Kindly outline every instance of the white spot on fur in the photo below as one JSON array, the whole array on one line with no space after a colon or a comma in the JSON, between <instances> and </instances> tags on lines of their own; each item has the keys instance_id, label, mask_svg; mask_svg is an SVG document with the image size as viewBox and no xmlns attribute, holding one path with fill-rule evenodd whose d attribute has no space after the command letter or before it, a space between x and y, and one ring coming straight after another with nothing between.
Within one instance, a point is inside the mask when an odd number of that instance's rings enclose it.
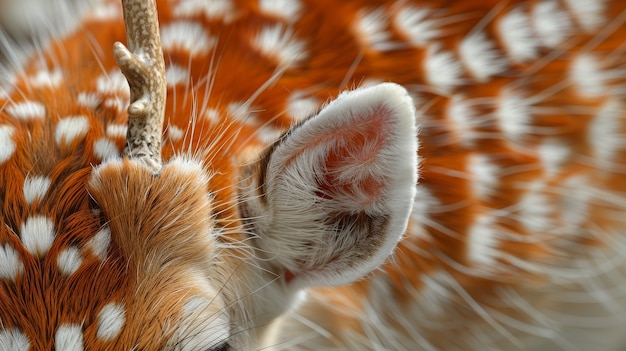
<instances>
[{"instance_id":1,"label":"white spot on fur","mask_svg":"<svg viewBox=\"0 0 626 351\"><path fill-rule=\"evenodd\" d=\"M35 257L43 257L48 251L54 241L55 235L54 224L50 218L44 216L36 215L27 218L25 222L21 226L20 237L26 249Z\"/></svg>"},{"instance_id":2,"label":"white spot on fur","mask_svg":"<svg viewBox=\"0 0 626 351\"><path fill-rule=\"evenodd\" d=\"M104 94L130 96L130 89L127 81L125 77L119 69L115 69L108 73L109 74L104 74L98 77L96 81L96 88L99 93Z\"/></svg>"},{"instance_id":3,"label":"white spot on fur","mask_svg":"<svg viewBox=\"0 0 626 351\"><path fill-rule=\"evenodd\" d=\"M41 120L45 118L46 114L46 110L45 106L41 103L32 101L26 101L22 102L10 104L6 109L6 112L10 115L16 119L23 121L36 120Z\"/></svg>"},{"instance_id":4,"label":"white spot on fur","mask_svg":"<svg viewBox=\"0 0 626 351\"><path fill-rule=\"evenodd\" d=\"M555 228L554 219L554 210L545 191L545 184L539 181L522 185L527 190L523 197L519 203L519 214L520 222L529 233L539 235L546 234Z\"/></svg>"},{"instance_id":5,"label":"white spot on fur","mask_svg":"<svg viewBox=\"0 0 626 351\"><path fill-rule=\"evenodd\" d=\"M453 128L457 137L460 139L462 144L466 147L470 146L473 144L476 137L476 133L473 127L479 124L478 118L479 117L470 104L470 101L459 95L454 95L449 101L447 111L447 115L451 122L451 128Z\"/></svg>"},{"instance_id":6,"label":"white spot on fur","mask_svg":"<svg viewBox=\"0 0 626 351\"><path fill-rule=\"evenodd\" d=\"M109 303L102 308L98 314L98 323L97 338L103 341L111 341L118 337L125 323L125 308L123 305L116 303Z\"/></svg>"},{"instance_id":7,"label":"white spot on fur","mask_svg":"<svg viewBox=\"0 0 626 351\"><path fill-rule=\"evenodd\" d=\"M499 183L500 171L499 167L495 164L491 162L487 156L480 154L472 154L468 161L468 170L472 175L471 183L477 198L485 200L495 193L495 191Z\"/></svg>"},{"instance_id":8,"label":"white spot on fur","mask_svg":"<svg viewBox=\"0 0 626 351\"><path fill-rule=\"evenodd\" d=\"M556 1L548 0L537 3L534 7L532 14L532 19L535 30L542 44L547 47L555 47L563 42L568 37L570 32L572 29L572 22L567 12L562 10Z\"/></svg>"},{"instance_id":9,"label":"white spot on fur","mask_svg":"<svg viewBox=\"0 0 626 351\"><path fill-rule=\"evenodd\" d=\"M313 115L318 109L320 105L320 101L316 98L312 97L305 97L305 94L301 92L296 91L293 92L288 101L288 112L290 116L299 121L309 117Z\"/></svg>"},{"instance_id":10,"label":"white spot on fur","mask_svg":"<svg viewBox=\"0 0 626 351\"><path fill-rule=\"evenodd\" d=\"M171 64L166 69L166 81L168 86L172 87L180 84L184 84L189 81L190 77L189 76L189 71L177 65Z\"/></svg>"},{"instance_id":11,"label":"white spot on fur","mask_svg":"<svg viewBox=\"0 0 626 351\"><path fill-rule=\"evenodd\" d=\"M51 184L51 180L47 177L41 176L33 176L27 175L24 180L23 188L23 192L25 200L27 204L32 205L35 200L44 198Z\"/></svg>"},{"instance_id":12,"label":"white spot on fur","mask_svg":"<svg viewBox=\"0 0 626 351\"><path fill-rule=\"evenodd\" d=\"M474 77L480 82L484 82L489 78L504 71L508 65L506 58L502 56L500 52L496 50L493 42L487 39L486 35L482 32L477 32L469 35L464 38L461 43L459 49L461 59Z\"/></svg>"},{"instance_id":13,"label":"white spot on fur","mask_svg":"<svg viewBox=\"0 0 626 351\"><path fill-rule=\"evenodd\" d=\"M624 132L624 127L622 123L625 109L623 104L616 100L610 99L601 106L591 124L588 130L588 140L592 146L598 165L603 169L609 169L614 166L617 161L615 160L616 152L626 149L626 135Z\"/></svg>"},{"instance_id":14,"label":"white spot on fur","mask_svg":"<svg viewBox=\"0 0 626 351\"><path fill-rule=\"evenodd\" d=\"M109 21L114 20L121 17L122 13L119 6L115 3L108 2L100 2L94 6L93 10L89 12L88 18L91 19L101 21Z\"/></svg>"},{"instance_id":15,"label":"white spot on fur","mask_svg":"<svg viewBox=\"0 0 626 351\"><path fill-rule=\"evenodd\" d=\"M590 204L592 197L592 193L589 184L591 184L587 178L579 175L570 177L562 183L562 188L560 192L561 196L559 204L559 209L561 213L561 217L562 221L568 228L572 228L573 231L578 230L588 217L589 213Z\"/></svg>"},{"instance_id":16,"label":"white spot on fur","mask_svg":"<svg viewBox=\"0 0 626 351\"><path fill-rule=\"evenodd\" d=\"M585 95L592 97L596 97L604 95L606 92L605 86L606 80L606 75L601 70L600 65L596 58L588 54L581 54L574 59L571 68L571 78L580 92Z\"/></svg>"},{"instance_id":17,"label":"white spot on fur","mask_svg":"<svg viewBox=\"0 0 626 351\"><path fill-rule=\"evenodd\" d=\"M576 17L578 21L586 31L592 31L605 23L606 19L604 14L606 5L606 0L565 0L570 10Z\"/></svg>"},{"instance_id":18,"label":"white spot on fur","mask_svg":"<svg viewBox=\"0 0 626 351\"><path fill-rule=\"evenodd\" d=\"M230 103L227 107L228 112L236 121L250 125L255 125L255 116L252 111L250 107L244 103L235 101Z\"/></svg>"},{"instance_id":19,"label":"white spot on fur","mask_svg":"<svg viewBox=\"0 0 626 351\"><path fill-rule=\"evenodd\" d=\"M377 51L384 51L393 48L393 43L390 43L391 34L387 29L389 25L388 22L388 16L383 8L381 8L374 11L368 12L362 10L357 15L355 25L355 31L358 38L364 46Z\"/></svg>"},{"instance_id":20,"label":"white spot on fur","mask_svg":"<svg viewBox=\"0 0 626 351\"><path fill-rule=\"evenodd\" d=\"M408 36L411 43L417 46L424 46L431 41L436 38L441 34L439 27L438 21L431 18L433 10L427 9L422 9L409 6L402 9L398 12L394 18L394 23L398 30Z\"/></svg>"},{"instance_id":21,"label":"white spot on fur","mask_svg":"<svg viewBox=\"0 0 626 351\"><path fill-rule=\"evenodd\" d=\"M83 106L91 109L95 109L102 102L102 98L98 94L94 93L91 93L83 92L77 95L79 96L76 98L76 102L79 106Z\"/></svg>"},{"instance_id":22,"label":"white spot on fur","mask_svg":"<svg viewBox=\"0 0 626 351\"><path fill-rule=\"evenodd\" d=\"M55 350L74 351L82 351L84 348L82 329L81 325L69 324L64 324L59 326L55 334Z\"/></svg>"},{"instance_id":23,"label":"white spot on fur","mask_svg":"<svg viewBox=\"0 0 626 351\"><path fill-rule=\"evenodd\" d=\"M302 7L300 0L260 0L260 3L259 3L261 11L265 13L270 15L279 17L291 22L295 22L298 18Z\"/></svg>"},{"instance_id":24,"label":"white spot on fur","mask_svg":"<svg viewBox=\"0 0 626 351\"><path fill-rule=\"evenodd\" d=\"M208 119L209 120L214 123L220 122L222 118L218 109L211 108L207 108L204 112L203 114L204 118Z\"/></svg>"},{"instance_id":25,"label":"white spot on fur","mask_svg":"<svg viewBox=\"0 0 626 351\"><path fill-rule=\"evenodd\" d=\"M74 247L70 247L65 249L60 252L57 259L57 263L58 267L62 274L67 275L71 275L77 271L80 267L83 261L83 260L78 249Z\"/></svg>"},{"instance_id":26,"label":"white spot on fur","mask_svg":"<svg viewBox=\"0 0 626 351\"><path fill-rule=\"evenodd\" d=\"M462 66L452 53L438 49L436 45L428 47L426 58L424 61L426 78L427 78L428 82L438 89L444 92L449 92L454 87L463 83L461 76L463 72Z\"/></svg>"},{"instance_id":27,"label":"white spot on fur","mask_svg":"<svg viewBox=\"0 0 626 351\"><path fill-rule=\"evenodd\" d=\"M167 127L167 135L170 140L174 142L181 140L185 134L185 132L180 128L170 123Z\"/></svg>"},{"instance_id":28,"label":"white spot on fur","mask_svg":"<svg viewBox=\"0 0 626 351\"><path fill-rule=\"evenodd\" d=\"M3 244L5 245L0 245L0 279L7 279L14 280L22 273L24 269L23 264L18 254L12 247L7 244ZM2 339L0 335L0 345L2 345Z\"/></svg>"},{"instance_id":29,"label":"white spot on fur","mask_svg":"<svg viewBox=\"0 0 626 351\"><path fill-rule=\"evenodd\" d=\"M106 129L107 136L111 137L112 138L125 138L127 134L128 125L124 124L111 124L107 126L107 131Z\"/></svg>"},{"instance_id":30,"label":"white spot on fur","mask_svg":"<svg viewBox=\"0 0 626 351\"><path fill-rule=\"evenodd\" d=\"M0 164L6 161L11 158L14 153L16 149L16 145L13 139L13 135L15 131L15 128L9 125L0 125Z\"/></svg>"},{"instance_id":31,"label":"white spot on fur","mask_svg":"<svg viewBox=\"0 0 626 351\"><path fill-rule=\"evenodd\" d=\"M108 226L102 228L94 237L89 240L86 246L87 248L91 249L92 253L103 262L106 259L111 239L110 230Z\"/></svg>"},{"instance_id":32,"label":"white spot on fur","mask_svg":"<svg viewBox=\"0 0 626 351\"><path fill-rule=\"evenodd\" d=\"M174 16L193 16L202 13L209 19L222 19L226 22L230 22L234 19L235 9L232 0L182 0L175 5L173 9Z\"/></svg>"},{"instance_id":33,"label":"white spot on fur","mask_svg":"<svg viewBox=\"0 0 626 351\"><path fill-rule=\"evenodd\" d=\"M539 156L541 159L548 177L550 177L559 174L562 169L563 164L566 162L570 155L571 151L570 147L560 142L552 140L547 140L539 146L538 151Z\"/></svg>"},{"instance_id":34,"label":"white spot on fur","mask_svg":"<svg viewBox=\"0 0 626 351\"><path fill-rule=\"evenodd\" d=\"M45 87L43 86L52 87L56 87L63 81L63 76L61 70L57 69L52 71L45 69L39 71L34 75L29 78L29 82L32 87Z\"/></svg>"},{"instance_id":35,"label":"white spot on fur","mask_svg":"<svg viewBox=\"0 0 626 351\"><path fill-rule=\"evenodd\" d=\"M494 222L494 219L488 215L480 215L470 229L468 234L467 251L468 259L475 264L482 266L483 269L487 268L495 264L495 260L498 255L497 245L498 243L498 231L500 230Z\"/></svg>"},{"instance_id":36,"label":"white spot on fur","mask_svg":"<svg viewBox=\"0 0 626 351\"><path fill-rule=\"evenodd\" d=\"M93 93L83 92L78 94L77 99L77 103L79 106L83 106L91 109L95 109L102 101L102 99L100 95L96 93Z\"/></svg>"},{"instance_id":37,"label":"white spot on fur","mask_svg":"<svg viewBox=\"0 0 626 351\"><path fill-rule=\"evenodd\" d=\"M88 119L84 116L75 116L71 117L67 117L62 119L57 123L55 131L55 141L60 147L62 144L67 145L71 144L75 139L79 138L83 138L90 129L90 124Z\"/></svg>"},{"instance_id":38,"label":"white spot on fur","mask_svg":"<svg viewBox=\"0 0 626 351\"><path fill-rule=\"evenodd\" d=\"M529 103L525 98L518 93L511 90L505 90L501 92L499 99L499 105L497 108L496 115L499 120L501 129L505 134L508 139L516 142L522 139L526 134L530 132L531 115Z\"/></svg>"},{"instance_id":39,"label":"white spot on fur","mask_svg":"<svg viewBox=\"0 0 626 351\"><path fill-rule=\"evenodd\" d=\"M0 329L0 344L4 350L9 351L28 351L30 348L30 343L28 339L25 334L20 331L16 329Z\"/></svg>"},{"instance_id":40,"label":"white spot on fur","mask_svg":"<svg viewBox=\"0 0 626 351\"><path fill-rule=\"evenodd\" d=\"M291 28L280 25L274 25L272 26L266 26L254 37L252 44L255 48L267 56L272 57L278 60L279 64L288 66L293 64L306 57L305 44L303 41L295 39Z\"/></svg>"},{"instance_id":41,"label":"white spot on fur","mask_svg":"<svg viewBox=\"0 0 626 351\"><path fill-rule=\"evenodd\" d=\"M538 44L536 40L528 17L521 7L518 7L506 14L499 22L499 32L502 38L502 42L511 60L518 63L533 59L537 57Z\"/></svg>"},{"instance_id":42,"label":"white spot on fur","mask_svg":"<svg viewBox=\"0 0 626 351\"><path fill-rule=\"evenodd\" d=\"M94 155L104 161L109 159L119 157L119 150L114 142L106 138L100 138L94 142Z\"/></svg>"},{"instance_id":43,"label":"white spot on fur","mask_svg":"<svg viewBox=\"0 0 626 351\"><path fill-rule=\"evenodd\" d=\"M104 101L104 106L107 108L114 109L117 113L121 113L122 112L127 108L129 103L128 99L123 98L118 96L114 96L114 97L109 98Z\"/></svg>"},{"instance_id":44,"label":"white spot on fur","mask_svg":"<svg viewBox=\"0 0 626 351\"><path fill-rule=\"evenodd\" d=\"M205 55L217 44L217 39L209 35L202 24L195 22L180 21L164 26L161 30L161 37L162 45L164 50L182 50L186 52L192 57Z\"/></svg>"}]
</instances>

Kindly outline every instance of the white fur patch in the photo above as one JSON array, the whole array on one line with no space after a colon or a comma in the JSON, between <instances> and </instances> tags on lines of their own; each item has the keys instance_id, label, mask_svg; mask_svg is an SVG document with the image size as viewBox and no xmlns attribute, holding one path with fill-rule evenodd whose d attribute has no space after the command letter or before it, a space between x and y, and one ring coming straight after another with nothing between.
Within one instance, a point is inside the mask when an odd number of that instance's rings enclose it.
<instances>
[{"instance_id":1,"label":"white fur patch","mask_svg":"<svg viewBox=\"0 0 626 351\"><path fill-rule=\"evenodd\" d=\"M128 126L125 124L111 124L107 126L106 133L108 137L113 138L125 138L127 134Z\"/></svg>"},{"instance_id":2,"label":"white fur patch","mask_svg":"<svg viewBox=\"0 0 626 351\"><path fill-rule=\"evenodd\" d=\"M203 117L209 120L214 123L220 122L222 118L219 110L217 109L211 108L207 108L202 115L203 115Z\"/></svg>"},{"instance_id":3,"label":"white fur patch","mask_svg":"<svg viewBox=\"0 0 626 351\"><path fill-rule=\"evenodd\" d=\"M373 50L379 51L383 51L391 49L395 46L390 42L391 34L387 29L389 25L388 20L388 16L383 8L381 8L376 10L368 12L364 10L360 11L357 15L355 24L355 32L360 42L365 46Z\"/></svg>"},{"instance_id":4,"label":"white fur patch","mask_svg":"<svg viewBox=\"0 0 626 351\"><path fill-rule=\"evenodd\" d=\"M67 145L71 144L74 140L78 138L82 138L86 135L90 128L90 124L88 119L84 116L74 116L61 119L57 124L55 130L55 141L59 146L63 145Z\"/></svg>"},{"instance_id":5,"label":"white fur patch","mask_svg":"<svg viewBox=\"0 0 626 351\"><path fill-rule=\"evenodd\" d=\"M115 143L107 138L100 138L94 142L94 155L104 161L109 159L118 157L120 153Z\"/></svg>"},{"instance_id":6,"label":"white fur patch","mask_svg":"<svg viewBox=\"0 0 626 351\"><path fill-rule=\"evenodd\" d=\"M125 77L119 69L115 69L110 72L102 75L97 78L96 83L96 88L99 93L104 94L128 96L130 95L130 89L127 81ZM89 104L84 106L90 106Z\"/></svg>"},{"instance_id":7,"label":"white fur patch","mask_svg":"<svg viewBox=\"0 0 626 351\"><path fill-rule=\"evenodd\" d=\"M41 258L46 254L53 243L55 238L54 224L50 218L44 216L36 215L27 218L25 222L21 226L20 237L25 247L33 256Z\"/></svg>"},{"instance_id":8,"label":"white fur patch","mask_svg":"<svg viewBox=\"0 0 626 351\"><path fill-rule=\"evenodd\" d=\"M83 92L78 94L77 99L77 103L79 106L83 106L91 109L95 109L102 101L102 97L98 94L94 93Z\"/></svg>"},{"instance_id":9,"label":"white fur patch","mask_svg":"<svg viewBox=\"0 0 626 351\"><path fill-rule=\"evenodd\" d=\"M43 120L46 116L46 107L42 103L33 101L26 101L22 102L10 104L5 111L10 115L16 119L23 121L36 120Z\"/></svg>"},{"instance_id":10,"label":"white fur patch","mask_svg":"<svg viewBox=\"0 0 626 351\"><path fill-rule=\"evenodd\" d=\"M0 245L0 279L4 279L15 280L17 276L23 273L24 267L19 255L12 247L7 244L3 244L5 245ZM2 340L0 336L0 345Z\"/></svg>"},{"instance_id":11,"label":"white fur patch","mask_svg":"<svg viewBox=\"0 0 626 351\"><path fill-rule=\"evenodd\" d=\"M23 189L24 198L28 205L32 205L34 201L38 199L40 200L45 197L49 188L51 184L50 178L43 176L33 176L27 175L24 180Z\"/></svg>"},{"instance_id":12,"label":"white fur patch","mask_svg":"<svg viewBox=\"0 0 626 351\"><path fill-rule=\"evenodd\" d=\"M202 24L195 22L182 21L172 23L161 28L161 39L163 50L182 50L186 52L192 57L202 56L208 54L211 49L217 44L217 39L209 35Z\"/></svg>"},{"instance_id":13,"label":"white fur patch","mask_svg":"<svg viewBox=\"0 0 626 351\"><path fill-rule=\"evenodd\" d=\"M102 261L106 259L111 239L110 228L107 226L101 229L94 237L89 240L87 244L87 248L91 249L92 253Z\"/></svg>"},{"instance_id":14,"label":"white fur patch","mask_svg":"<svg viewBox=\"0 0 626 351\"><path fill-rule=\"evenodd\" d=\"M230 338L230 321L228 316L224 310L215 311L211 306L211 301L198 297L193 297L184 303L181 319L177 326L177 338L180 339L176 344L176 349L183 351L192 351L206 348L206 345L219 345Z\"/></svg>"},{"instance_id":15,"label":"white fur patch","mask_svg":"<svg viewBox=\"0 0 626 351\"><path fill-rule=\"evenodd\" d=\"M202 13L207 18L212 20L217 19L222 19L226 22L230 22L234 18L235 8L232 0L182 0L174 5L173 12L175 16L193 16Z\"/></svg>"},{"instance_id":16,"label":"white fur patch","mask_svg":"<svg viewBox=\"0 0 626 351\"><path fill-rule=\"evenodd\" d=\"M447 117L451 120L451 127L454 131L456 136L466 148L474 144L475 139L477 138L477 134L473 127L479 125L479 119L480 117L471 105L469 100L459 95L454 95L449 101L446 112Z\"/></svg>"},{"instance_id":17,"label":"white fur patch","mask_svg":"<svg viewBox=\"0 0 626 351\"><path fill-rule=\"evenodd\" d=\"M250 106L243 103L239 101L234 101L228 104L227 109L228 113L232 116L232 118L239 122L253 126L256 125L256 121L255 114L251 111L253 110Z\"/></svg>"},{"instance_id":18,"label":"white fur patch","mask_svg":"<svg viewBox=\"0 0 626 351\"><path fill-rule=\"evenodd\" d=\"M480 268L488 268L495 264L498 256L498 251L497 246L499 241L498 236L500 229L494 222L494 218L488 215L479 215L470 229L468 234L467 251L468 259L475 264L483 267Z\"/></svg>"},{"instance_id":19,"label":"white fur patch","mask_svg":"<svg viewBox=\"0 0 626 351\"><path fill-rule=\"evenodd\" d=\"M82 328L80 325L70 324L66 324L59 326L55 334L55 350L74 351L82 351L84 348L84 343L83 339Z\"/></svg>"},{"instance_id":20,"label":"white fur patch","mask_svg":"<svg viewBox=\"0 0 626 351\"><path fill-rule=\"evenodd\" d=\"M461 59L470 72L479 82L483 82L493 76L503 72L508 66L508 62L495 47L495 44L486 37L485 33L481 32L475 32L465 37L460 44L459 49Z\"/></svg>"},{"instance_id":21,"label":"white fur patch","mask_svg":"<svg viewBox=\"0 0 626 351\"><path fill-rule=\"evenodd\" d=\"M302 3L298 0L260 0L259 4L261 11L265 13L270 15L279 17L283 19L291 22L295 22L299 17L300 12L302 7Z\"/></svg>"},{"instance_id":22,"label":"white fur patch","mask_svg":"<svg viewBox=\"0 0 626 351\"><path fill-rule=\"evenodd\" d=\"M166 79L167 85L171 87L188 83L190 78L188 69L185 69L180 66L174 64L170 64L166 69Z\"/></svg>"},{"instance_id":23,"label":"white fur patch","mask_svg":"<svg viewBox=\"0 0 626 351\"><path fill-rule=\"evenodd\" d=\"M573 61L571 65L571 78L580 92L585 95L591 97L597 97L606 94L606 83L607 75L603 73L600 67L600 64L596 58L588 54L579 54Z\"/></svg>"},{"instance_id":24,"label":"white fur patch","mask_svg":"<svg viewBox=\"0 0 626 351\"><path fill-rule=\"evenodd\" d=\"M304 93L296 91L291 94L288 100L288 114L296 120L303 120L313 115L317 111L321 104L317 98L311 97L305 97Z\"/></svg>"},{"instance_id":25,"label":"white fur patch","mask_svg":"<svg viewBox=\"0 0 626 351\"><path fill-rule=\"evenodd\" d=\"M29 351L30 347L30 342L26 335L20 331L16 329L0 329L0 345L2 350L9 351Z\"/></svg>"},{"instance_id":26,"label":"white fur patch","mask_svg":"<svg viewBox=\"0 0 626 351\"><path fill-rule=\"evenodd\" d=\"M521 7L517 7L505 15L498 23L499 29L499 33L502 38L502 42L511 60L515 62L524 62L536 58L538 54L538 43L535 37L530 23L530 19Z\"/></svg>"},{"instance_id":27,"label":"white fur patch","mask_svg":"<svg viewBox=\"0 0 626 351\"><path fill-rule=\"evenodd\" d=\"M534 28L543 46L548 47L555 47L560 44L569 36L572 29L572 22L568 13L562 9L560 7L558 2L553 0L544 0L534 6L532 14L532 20Z\"/></svg>"},{"instance_id":28,"label":"white fur patch","mask_svg":"<svg viewBox=\"0 0 626 351\"><path fill-rule=\"evenodd\" d=\"M601 107L596 114L588 130L588 140L591 145L594 152L596 161L601 169L609 169L615 165L617 161L615 159L616 153L626 149L626 135L624 132L624 104L617 100L613 99L609 99Z\"/></svg>"},{"instance_id":29,"label":"white fur patch","mask_svg":"<svg viewBox=\"0 0 626 351\"><path fill-rule=\"evenodd\" d=\"M58 256L57 260L57 264L59 269L62 274L69 276L76 272L80 267L83 261L83 260L78 249L74 247L70 247L61 251Z\"/></svg>"},{"instance_id":30,"label":"white fur patch","mask_svg":"<svg viewBox=\"0 0 626 351\"><path fill-rule=\"evenodd\" d=\"M116 3L104 2L99 2L94 7L89 13L89 19L101 21L111 21L116 19L122 17L122 12L120 8Z\"/></svg>"},{"instance_id":31,"label":"white fur patch","mask_svg":"<svg viewBox=\"0 0 626 351\"><path fill-rule=\"evenodd\" d=\"M255 36L252 42L253 47L262 53L277 60L280 65L287 66L293 65L307 56L305 48L306 46L304 42L295 38L291 28L280 25L274 25L270 26L264 26L262 30Z\"/></svg>"},{"instance_id":32,"label":"white fur patch","mask_svg":"<svg viewBox=\"0 0 626 351\"><path fill-rule=\"evenodd\" d=\"M102 308L98 314L98 328L96 336L99 339L103 341L111 341L118 337L126 321L125 316L126 311L123 305L116 303L109 303Z\"/></svg>"},{"instance_id":33,"label":"white fur patch","mask_svg":"<svg viewBox=\"0 0 626 351\"><path fill-rule=\"evenodd\" d=\"M445 51L438 49L436 45L433 45L428 48L426 57L424 61L424 69L428 82L439 90L445 93L449 92L451 89L463 83L461 76L463 73L463 69L461 64L451 52Z\"/></svg>"},{"instance_id":34,"label":"white fur patch","mask_svg":"<svg viewBox=\"0 0 626 351\"><path fill-rule=\"evenodd\" d=\"M497 108L496 115L499 121L501 129L509 140L516 142L522 140L526 134L530 132L532 119L530 102L520 94L514 91L504 89L501 93L499 99L499 105Z\"/></svg>"},{"instance_id":35,"label":"white fur patch","mask_svg":"<svg viewBox=\"0 0 626 351\"><path fill-rule=\"evenodd\" d=\"M495 193L498 185L501 171L497 165L490 161L486 155L480 154L472 154L468 162L468 170L472 176L471 183L477 198L485 200Z\"/></svg>"},{"instance_id":36,"label":"white fur patch","mask_svg":"<svg viewBox=\"0 0 626 351\"><path fill-rule=\"evenodd\" d=\"M604 14L606 6L606 0L565 0L570 10L576 17L578 21L586 31L591 31L598 28L601 25L605 23L606 19Z\"/></svg>"},{"instance_id":37,"label":"white fur patch","mask_svg":"<svg viewBox=\"0 0 626 351\"><path fill-rule=\"evenodd\" d=\"M591 184L585 176L575 175L564 181L560 190L561 197L559 203L559 210L561 213L561 218L563 223L573 232L580 230L582 225L588 218L590 210L592 197L592 190L589 185Z\"/></svg>"},{"instance_id":38,"label":"white fur patch","mask_svg":"<svg viewBox=\"0 0 626 351\"><path fill-rule=\"evenodd\" d=\"M520 222L527 231L532 235L546 235L555 228L555 216L554 209L550 202L549 198L546 193L546 186L542 181L537 181L523 186L527 190L519 203L519 216Z\"/></svg>"},{"instance_id":39,"label":"white fur patch","mask_svg":"<svg viewBox=\"0 0 626 351\"><path fill-rule=\"evenodd\" d=\"M433 10L429 9L417 8L410 6L401 9L394 17L394 23L398 30L406 35L411 43L417 46L423 47L424 46L441 35L440 25L437 20L431 19Z\"/></svg>"},{"instance_id":40,"label":"white fur patch","mask_svg":"<svg viewBox=\"0 0 626 351\"><path fill-rule=\"evenodd\" d=\"M561 172L563 164L567 161L571 153L571 148L560 142L552 140L547 140L539 146L538 151L539 156L546 171L547 176L550 177L558 174Z\"/></svg>"},{"instance_id":41,"label":"white fur patch","mask_svg":"<svg viewBox=\"0 0 626 351\"><path fill-rule=\"evenodd\" d=\"M120 97L121 96L115 96L113 97L107 98L104 102L104 106L107 108L114 109L117 113L121 113L128 107L129 101L128 99Z\"/></svg>"},{"instance_id":42,"label":"white fur patch","mask_svg":"<svg viewBox=\"0 0 626 351\"><path fill-rule=\"evenodd\" d=\"M51 87L53 88L59 86L62 81L63 81L63 77L62 73L60 69L56 69L51 71L46 69L42 69L32 76L29 77L29 84L33 87Z\"/></svg>"},{"instance_id":43,"label":"white fur patch","mask_svg":"<svg viewBox=\"0 0 626 351\"><path fill-rule=\"evenodd\" d=\"M176 142L180 140L184 137L185 133L182 129L170 123L167 127L167 136L172 142Z\"/></svg>"},{"instance_id":44,"label":"white fur patch","mask_svg":"<svg viewBox=\"0 0 626 351\"><path fill-rule=\"evenodd\" d=\"M11 158L14 153L16 149L16 145L13 139L13 135L15 131L15 128L9 125L0 125L0 164L6 161Z\"/></svg>"}]
</instances>

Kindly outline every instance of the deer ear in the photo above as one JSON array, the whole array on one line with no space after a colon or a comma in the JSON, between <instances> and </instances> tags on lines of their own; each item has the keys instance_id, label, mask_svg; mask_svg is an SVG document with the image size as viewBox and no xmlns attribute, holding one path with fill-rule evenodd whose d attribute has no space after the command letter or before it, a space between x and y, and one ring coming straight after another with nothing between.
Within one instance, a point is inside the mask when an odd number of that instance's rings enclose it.
<instances>
[{"instance_id":1,"label":"deer ear","mask_svg":"<svg viewBox=\"0 0 626 351\"><path fill-rule=\"evenodd\" d=\"M294 127L272 146L265 156L249 172L242 209L256 229L259 248L273 264L277 264L288 282L302 286L346 284L359 278L378 267L392 252L406 227L416 188L417 172L417 142L414 104L404 88L394 84L387 83L344 93L315 116Z\"/></svg>"}]
</instances>

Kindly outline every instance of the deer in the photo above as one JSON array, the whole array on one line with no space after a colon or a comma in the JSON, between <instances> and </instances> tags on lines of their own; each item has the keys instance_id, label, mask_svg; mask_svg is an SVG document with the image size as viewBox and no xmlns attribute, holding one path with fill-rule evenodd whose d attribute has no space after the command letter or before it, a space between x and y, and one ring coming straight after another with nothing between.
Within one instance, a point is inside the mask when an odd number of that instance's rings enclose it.
<instances>
[{"instance_id":1,"label":"deer","mask_svg":"<svg viewBox=\"0 0 626 351\"><path fill-rule=\"evenodd\" d=\"M0 349L9 351L44 350L162 350L166 351L329 350L467 351L478 350L624 350L626 319L626 137L626 2L615 0L489 0L485 1L359 0L341 2L297 0L93 0L80 11L39 12L64 29L37 29L37 20L27 24L33 44L0 35L4 63L0 73ZM2 17L7 25L25 25L21 16Z\"/></svg>"}]
</instances>

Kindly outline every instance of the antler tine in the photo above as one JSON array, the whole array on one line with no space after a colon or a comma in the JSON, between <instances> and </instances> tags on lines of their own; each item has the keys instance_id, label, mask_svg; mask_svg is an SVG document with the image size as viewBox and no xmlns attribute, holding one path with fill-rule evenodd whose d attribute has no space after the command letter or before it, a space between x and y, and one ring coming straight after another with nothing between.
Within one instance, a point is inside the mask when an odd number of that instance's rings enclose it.
<instances>
[{"instance_id":1,"label":"antler tine","mask_svg":"<svg viewBox=\"0 0 626 351\"><path fill-rule=\"evenodd\" d=\"M128 126L127 137L124 155L141 161L155 172L159 171L161 167L161 143L166 95L166 86L164 62L159 32L158 18L155 0L122 0L123 10L128 48L118 41L114 45L114 52L115 58L130 87L130 104L128 108Z\"/></svg>"}]
</instances>

